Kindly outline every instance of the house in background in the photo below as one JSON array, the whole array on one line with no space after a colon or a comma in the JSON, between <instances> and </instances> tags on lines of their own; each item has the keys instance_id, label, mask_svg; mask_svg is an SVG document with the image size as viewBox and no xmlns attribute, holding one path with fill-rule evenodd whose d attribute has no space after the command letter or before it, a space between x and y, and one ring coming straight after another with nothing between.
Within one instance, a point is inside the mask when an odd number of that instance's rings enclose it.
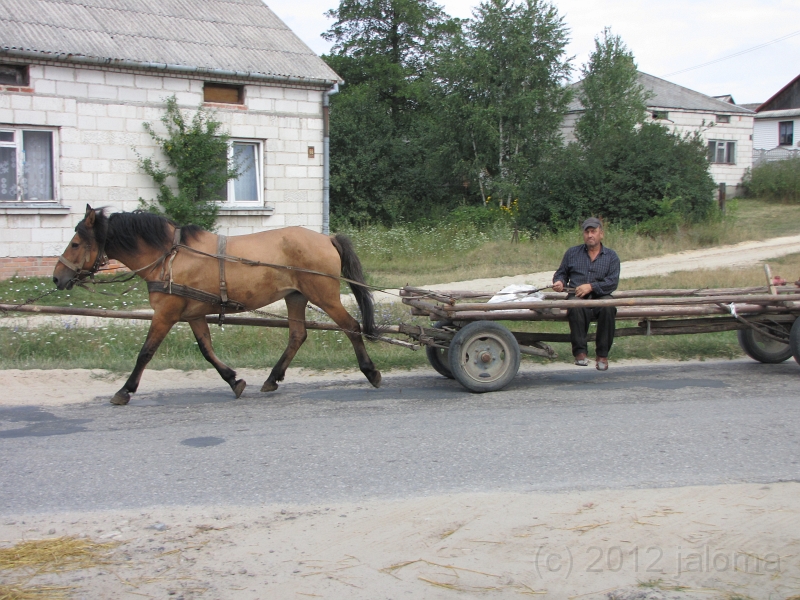
<instances>
[{"instance_id":1,"label":"house in background","mask_svg":"<svg viewBox=\"0 0 800 600\"><path fill-rule=\"evenodd\" d=\"M215 117L232 137L229 153L247 168L239 178L229 184L218 222L219 233L233 235L292 225L324 230L327 144L326 118L327 97L341 79L276 17L261 0L191 0L148 2L133 0L0 0L0 10L4 15L0 49L0 279L15 275L49 275L89 203L116 211L138 209L140 199L153 200L158 192L153 181L139 169L139 157L164 158L143 125L150 122L161 132L166 98L174 95L182 109L193 111L201 104L215 111Z\"/></svg>"},{"instance_id":2,"label":"house in background","mask_svg":"<svg viewBox=\"0 0 800 600\"><path fill-rule=\"evenodd\" d=\"M741 192L740 184L746 169L752 165L752 141L754 112L734 104L731 96L711 97L639 71L639 82L650 95L648 102L648 120L661 123L680 135L700 131L707 146L711 175L716 183L726 183L728 196L736 195ZM568 107L568 113L562 126L562 134L567 143L575 140L575 126L584 109L576 96Z\"/></svg>"},{"instance_id":3,"label":"house in background","mask_svg":"<svg viewBox=\"0 0 800 600\"><path fill-rule=\"evenodd\" d=\"M783 88L756 109L754 128L754 162L785 159L791 156L800 156L800 74Z\"/></svg>"}]
</instances>

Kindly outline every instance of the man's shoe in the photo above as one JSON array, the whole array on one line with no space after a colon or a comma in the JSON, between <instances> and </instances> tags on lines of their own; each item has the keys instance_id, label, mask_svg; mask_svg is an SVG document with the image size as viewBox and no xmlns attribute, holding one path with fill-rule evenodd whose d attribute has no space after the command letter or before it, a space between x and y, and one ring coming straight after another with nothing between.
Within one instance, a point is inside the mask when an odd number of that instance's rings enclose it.
<instances>
[{"instance_id":1,"label":"man's shoe","mask_svg":"<svg viewBox=\"0 0 800 600\"><path fill-rule=\"evenodd\" d=\"M581 353L581 354L576 355L575 358L574 364L578 366L588 366L589 362L586 354Z\"/></svg>"},{"instance_id":2,"label":"man's shoe","mask_svg":"<svg viewBox=\"0 0 800 600\"><path fill-rule=\"evenodd\" d=\"M605 357L597 357L596 366L597 370L601 371L605 371L608 370L608 359Z\"/></svg>"}]
</instances>

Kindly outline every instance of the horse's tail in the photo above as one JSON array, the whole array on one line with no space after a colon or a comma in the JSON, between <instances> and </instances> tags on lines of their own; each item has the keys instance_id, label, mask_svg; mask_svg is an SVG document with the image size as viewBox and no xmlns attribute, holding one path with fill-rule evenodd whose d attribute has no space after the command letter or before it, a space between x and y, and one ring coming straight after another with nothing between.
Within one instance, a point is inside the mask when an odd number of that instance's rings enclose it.
<instances>
[{"instance_id":1,"label":"horse's tail","mask_svg":"<svg viewBox=\"0 0 800 600\"><path fill-rule=\"evenodd\" d=\"M349 284L361 313L362 319L362 333L370 339L377 334L377 328L375 323L374 304L372 294L366 283L362 267L351 240L342 234L336 234L330 237L332 243L340 255L341 263L341 273L344 278L351 280Z\"/></svg>"}]
</instances>

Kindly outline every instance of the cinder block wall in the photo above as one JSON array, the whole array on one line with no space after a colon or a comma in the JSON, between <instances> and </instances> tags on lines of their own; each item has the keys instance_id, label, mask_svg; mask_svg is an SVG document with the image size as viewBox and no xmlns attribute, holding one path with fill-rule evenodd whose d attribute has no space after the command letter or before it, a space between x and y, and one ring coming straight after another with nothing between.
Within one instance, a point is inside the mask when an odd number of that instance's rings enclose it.
<instances>
[{"instance_id":1,"label":"cinder block wall","mask_svg":"<svg viewBox=\"0 0 800 600\"><path fill-rule=\"evenodd\" d=\"M120 70L78 67L67 64L42 63L29 66L30 84L27 88L0 87L0 125L53 127L56 131L56 196L63 208L60 214L38 208L0 204L0 279L15 275L50 275L54 258L63 251L87 205L108 207L109 211L130 211L139 207L139 198L153 200L157 192L152 180L139 169L139 157L159 157L160 151L142 126L148 121L162 134L165 99L174 94L180 106L191 114L202 103L204 79ZM263 141L264 205L223 205L217 231L230 236L293 225L322 230L322 190L323 152L322 89L254 84L248 81L231 79L223 82L245 85L245 106L208 104L231 137ZM315 147L315 158L309 158L308 147Z\"/></svg>"}]
</instances>

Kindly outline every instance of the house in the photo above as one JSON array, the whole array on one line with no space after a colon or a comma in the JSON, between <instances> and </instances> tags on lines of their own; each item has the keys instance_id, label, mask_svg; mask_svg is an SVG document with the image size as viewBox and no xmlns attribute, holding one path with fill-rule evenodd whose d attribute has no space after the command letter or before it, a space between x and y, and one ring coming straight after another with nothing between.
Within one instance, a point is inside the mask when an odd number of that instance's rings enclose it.
<instances>
[{"instance_id":1,"label":"house","mask_svg":"<svg viewBox=\"0 0 800 600\"><path fill-rule=\"evenodd\" d=\"M741 191L740 184L746 169L752 165L752 141L754 112L734 104L731 96L711 97L645 73L639 72L639 82L650 96L648 100L648 120L662 124L680 135L689 134L699 131L707 145L710 173L716 183L726 183L728 196L736 195ZM562 127L562 134L566 142L575 141L575 125L583 112L583 108L576 96L568 107L568 112Z\"/></svg>"},{"instance_id":2,"label":"house","mask_svg":"<svg viewBox=\"0 0 800 600\"><path fill-rule=\"evenodd\" d=\"M753 140L754 144L754 161L759 162L765 160L777 160L800 155L800 97L800 75L799 75L756 109Z\"/></svg>"},{"instance_id":3,"label":"house","mask_svg":"<svg viewBox=\"0 0 800 600\"><path fill-rule=\"evenodd\" d=\"M229 236L291 225L326 230L327 100L341 79L260 0L161 0L152 3L133 0L0 0L3 17L0 47L0 279L15 275L49 275L89 203L116 211L137 209L140 199L155 199L157 186L139 167L139 157L164 158L143 125L150 122L161 133L166 98L174 95L180 107L191 112L201 105L210 108L232 138L229 154L246 167L239 179L230 183L219 214L218 231Z\"/></svg>"}]
</instances>

